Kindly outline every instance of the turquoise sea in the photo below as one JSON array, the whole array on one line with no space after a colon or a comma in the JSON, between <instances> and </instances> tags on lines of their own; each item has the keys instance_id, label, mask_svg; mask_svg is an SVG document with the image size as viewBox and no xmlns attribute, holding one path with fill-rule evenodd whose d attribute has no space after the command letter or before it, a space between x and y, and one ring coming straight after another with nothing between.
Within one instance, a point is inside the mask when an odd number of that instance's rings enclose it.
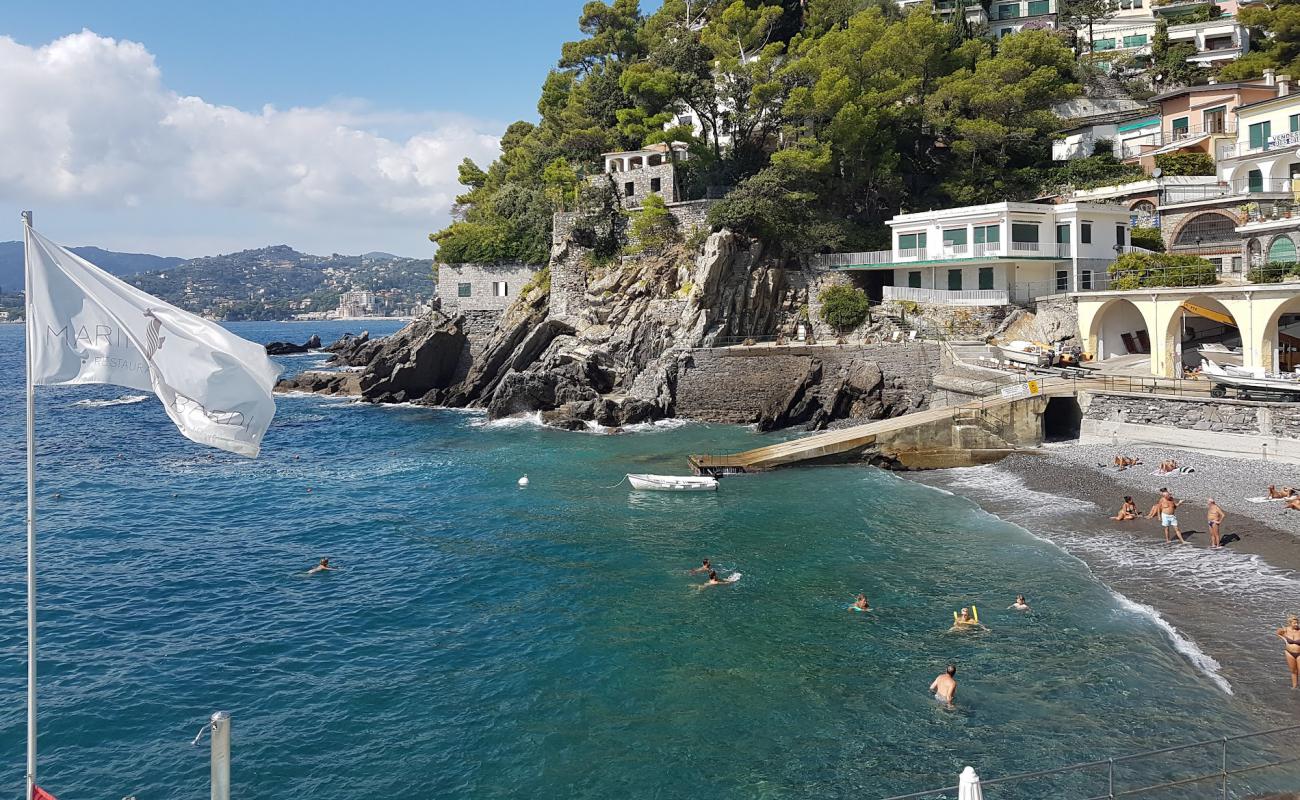
<instances>
[{"instance_id":1,"label":"turquoise sea","mask_svg":"<svg viewBox=\"0 0 1300 800\"><path fill-rule=\"evenodd\" d=\"M196 446L177 434L153 397L134 402L128 389L91 387L39 390L41 783L61 798L206 798L209 751L190 742L212 711L233 714L233 793L237 798L869 798L948 785L968 762L988 776L1038 769L1293 722L1295 709L1226 690L1147 614L1122 600L1065 551L959 497L867 467L808 469L729 479L715 495L633 493L620 480L626 472L683 472L686 453L748 447L761 439L746 428L695 424L648 426L618 435L574 434L460 411L370 406L314 397L283 398L260 459L251 461ZM0 482L4 498L0 571L0 796L22 796L25 655L23 496L22 329L0 327ZM334 336L361 323L249 323L230 326L254 341ZM941 708L925 689L949 661L959 666L956 708ZM736 584L703 589L687 571L705 557L743 576ZM987 631L949 634L952 610L976 604ZM344 570L309 578L303 572L324 555ZM1005 610L1018 591L1030 596L1033 614ZM321 362L317 355L281 359L290 372ZM861 590L876 609L865 615L846 608ZM389 333L396 323L369 323L372 333Z\"/></svg>"}]
</instances>

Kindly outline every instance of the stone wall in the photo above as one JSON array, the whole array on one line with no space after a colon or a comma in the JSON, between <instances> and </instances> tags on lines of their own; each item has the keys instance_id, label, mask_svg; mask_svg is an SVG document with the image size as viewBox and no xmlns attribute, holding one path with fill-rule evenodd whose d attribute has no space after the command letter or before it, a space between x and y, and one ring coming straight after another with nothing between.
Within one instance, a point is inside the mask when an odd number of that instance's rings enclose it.
<instances>
[{"instance_id":1,"label":"stone wall","mask_svg":"<svg viewBox=\"0 0 1300 800\"><path fill-rule=\"evenodd\" d=\"M1236 434L1300 440L1300 407L1295 404L1249 402L1224 399L1174 398L1157 397L1141 394L1101 394L1093 393L1084 415L1087 420L1147 426L1160 426L1181 430Z\"/></svg>"},{"instance_id":2,"label":"stone wall","mask_svg":"<svg viewBox=\"0 0 1300 800\"><path fill-rule=\"evenodd\" d=\"M808 372L813 359L821 360L824 373L829 375L845 369L854 361L868 361L877 364L884 376L888 403L904 398L923 399L929 390L931 374L939 368L939 352L934 345L919 343L852 347L818 346L772 346L705 348L694 349L680 362L675 403L677 415L686 418L728 423L750 423L756 421L764 407L785 397Z\"/></svg>"},{"instance_id":3,"label":"stone wall","mask_svg":"<svg viewBox=\"0 0 1300 800\"><path fill-rule=\"evenodd\" d=\"M978 306L961 306L937 304L924 304L890 301L882 304L881 309L888 314L892 313L906 319L911 326L926 332L942 336L980 338L996 331L1011 311L1013 307L1004 305Z\"/></svg>"},{"instance_id":4,"label":"stone wall","mask_svg":"<svg viewBox=\"0 0 1300 800\"><path fill-rule=\"evenodd\" d=\"M450 315L466 311L504 311L518 296L520 292L538 270L538 266L516 263L488 264L439 264L438 294L441 300L443 310ZM506 296L497 296L493 291L493 283L506 283L507 291ZM462 284L470 284L470 296L461 298L459 289Z\"/></svg>"},{"instance_id":5,"label":"stone wall","mask_svg":"<svg viewBox=\"0 0 1300 800\"><path fill-rule=\"evenodd\" d=\"M675 168L671 162L620 172L604 173L588 177L588 182L594 185L605 185L611 183L623 206L629 208L638 208L649 194L660 194L667 203L676 202L677 198L674 177Z\"/></svg>"}]
</instances>

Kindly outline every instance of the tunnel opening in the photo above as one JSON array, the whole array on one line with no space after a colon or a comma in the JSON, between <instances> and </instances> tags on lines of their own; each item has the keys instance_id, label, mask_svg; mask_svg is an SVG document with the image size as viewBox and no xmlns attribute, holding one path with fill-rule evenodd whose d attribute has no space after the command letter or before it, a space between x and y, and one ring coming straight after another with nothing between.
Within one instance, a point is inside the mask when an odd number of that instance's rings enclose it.
<instances>
[{"instance_id":1,"label":"tunnel opening","mask_svg":"<svg viewBox=\"0 0 1300 800\"><path fill-rule=\"evenodd\" d=\"M1075 440L1079 438L1083 413L1077 399L1072 397L1054 397L1049 399L1043 417L1043 429L1045 442L1053 442Z\"/></svg>"}]
</instances>

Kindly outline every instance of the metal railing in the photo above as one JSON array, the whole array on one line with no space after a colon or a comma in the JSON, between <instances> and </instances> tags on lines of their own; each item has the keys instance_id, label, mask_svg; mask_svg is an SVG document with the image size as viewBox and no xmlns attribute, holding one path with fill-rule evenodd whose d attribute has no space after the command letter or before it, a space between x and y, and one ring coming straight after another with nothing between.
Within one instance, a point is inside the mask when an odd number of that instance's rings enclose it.
<instances>
[{"instance_id":1,"label":"metal railing","mask_svg":"<svg viewBox=\"0 0 1300 800\"><path fill-rule=\"evenodd\" d=\"M1257 741L1265 737L1300 731L1300 724L1285 727L1152 750L1118 757L1078 763L1058 768L1017 774L979 782L984 795L991 798L1042 797L1074 797L1080 800L1112 800L1123 797L1138 797L1163 790L1213 782L1218 784L1216 794L1225 800L1240 796L1260 794L1270 787L1241 784L1241 776L1300 763L1300 751L1284 742L1255 756L1266 756L1268 760L1247 757L1245 763L1237 764L1230 759L1230 745ZM1200 749L1209 759L1187 774L1170 773L1168 756ZM885 800L915 800L956 797L958 786L953 786L890 797ZM1271 789L1295 790L1300 784L1300 776L1294 772ZM1141 768L1140 761L1158 758L1160 763L1146 769ZM1234 778L1238 778L1238 792L1232 792ZM1042 785L1052 783L1050 790Z\"/></svg>"},{"instance_id":2,"label":"metal railing","mask_svg":"<svg viewBox=\"0 0 1300 800\"><path fill-rule=\"evenodd\" d=\"M1150 151L1146 148L1154 149L1205 135L1237 135L1237 126L1235 121L1225 120L1223 123L1194 128L1182 128L1166 131L1162 130L1154 131L1124 141L1121 151L1122 158L1135 157Z\"/></svg>"},{"instance_id":3,"label":"metal railing","mask_svg":"<svg viewBox=\"0 0 1300 800\"><path fill-rule=\"evenodd\" d=\"M1247 143L1244 147L1239 144L1223 147L1220 151L1220 158L1228 158L1256 154L1278 149L1293 148L1300 144L1300 131L1287 131L1270 136L1261 146L1253 147Z\"/></svg>"},{"instance_id":4,"label":"metal railing","mask_svg":"<svg viewBox=\"0 0 1300 800\"><path fill-rule=\"evenodd\" d=\"M1294 189L1300 186L1300 182L1290 179L1253 179L1248 177L1231 181L1221 181L1214 184L1173 186L1165 187L1163 204L1167 206L1181 203L1249 196L1257 194L1282 194L1294 196Z\"/></svg>"},{"instance_id":5,"label":"metal railing","mask_svg":"<svg viewBox=\"0 0 1300 800\"><path fill-rule=\"evenodd\" d=\"M977 306L1006 305L1010 301L1006 290L946 290L904 287L886 286L881 288L884 301L903 301L952 306Z\"/></svg>"},{"instance_id":6,"label":"metal railing","mask_svg":"<svg viewBox=\"0 0 1300 800\"><path fill-rule=\"evenodd\" d=\"M1076 250L1076 245L1068 243L1021 242L1013 241L1009 243L994 242L954 245L943 245L936 249L914 248L846 253L815 254L809 258L810 266L821 268L838 269L869 266L903 265L917 261L936 261L1019 256L1055 258L1062 260L1072 259ZM1154 252L1145 248L1127 245L1112 250L1117 254ZM1100 262L1109 263L1113 259L1080 258L1080 262Z\"/></svg>"}]
</instances>

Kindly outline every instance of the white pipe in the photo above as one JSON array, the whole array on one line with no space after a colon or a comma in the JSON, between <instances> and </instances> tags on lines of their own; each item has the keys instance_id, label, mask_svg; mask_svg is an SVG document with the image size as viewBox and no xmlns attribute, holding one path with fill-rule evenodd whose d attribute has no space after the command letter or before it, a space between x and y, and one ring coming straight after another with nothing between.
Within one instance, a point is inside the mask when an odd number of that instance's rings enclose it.
<instances>
[{"instance_id":1,"label":"white pipe","mask_svg":"<svg viewBox=\"0 0 1300 800\"><path fill-rule=\"evenodd\" d=\"M27 606L28 652L26 790L25 799L32 800L36 783L37 753L37 688L36 571L35 440L34 393L32 378L33 351L32 324L31 260L30 256L32 211L23 211L24 233L25 313L26 403L27 475Z\"/></svg>"},{"instance_id":2,"label":"white pipe","mask_svg":"<svg viewBox=\"0 0 1300 800\"><path fill-rule=\"evenodd\" d=\"M230 729L231 725L230 714L224 711L217 711L211 717L211 800L229 800L230 794Z\"/></svg>"}]
</instances>

